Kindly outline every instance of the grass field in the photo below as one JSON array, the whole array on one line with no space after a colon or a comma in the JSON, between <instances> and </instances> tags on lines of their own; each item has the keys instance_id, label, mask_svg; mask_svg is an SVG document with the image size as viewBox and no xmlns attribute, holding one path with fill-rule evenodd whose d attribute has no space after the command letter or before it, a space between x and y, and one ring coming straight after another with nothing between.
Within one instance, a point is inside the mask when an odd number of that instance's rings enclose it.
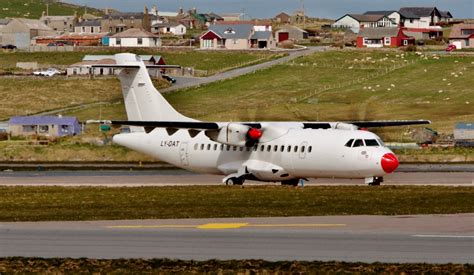
<instances>
[{"instance_id":1,"label":"grass field","mask_svg":"<svg viewBox=\"0 0 474 275\"><path fill-rule=\"evenodd\" d=\"M237 67L264 62L282 56L282 54L277 54L265 52L219 51L208 51L184 50L148 49L127 49L127 51L139 54L150 54L163 56L167 64L180 65L184 67L193 67L198 70L203 70L211 74ZM34 53L18 52L0 52L0 69L10 69L15 67L17 62L38 62L42 67L46 67L54 65L65 66L76 63L81 61L85 54L111 54L120 53L121 49L110 49L106 47L104 49L100 49L77 52L38 52Z\"/></svg>"},{"instance_id":2,"label":"grass field","mask_svg":"<svg viewBox=\"0 0 474 275\"><path fill-rule=\"evenodd\" d=\"M89 187L70 188L60 187L0 187L0 221L41 221L64 220L104 220L127 219L205 218L224 217L269 217L292 216L351 215L392 215L474 213L474 194L471 187L443 187L383 186L374 188L363 186L344 186L289 188L278 186L245 187L207 186L187 186L180 187L99 188Z\"/></svg>"},{"instance_id":3,"label":"grass field","mask_svg":"<svg viewBox=\"0 0 474 275\"><path fill-rule=\"evenodd\" d=\"M21 17L33 19L39 19L44 11L48 10L45 3L48 1L38 0L1 0L0 11L0 18L11 17ZM73 15L76 11L79 15L84 13L84 7L66 3L62 3L58 2L49 4L49 15ZM98 16L102 15L102 12L96 9L87 7L87 13Z\"/></svg>"},{"instance_id":4,"label":"grass field","mask_svg":"<svg viewBox=\"0 0 474 275\"><path fill-rule=\"evenodd\" d=\"M134 274L141 273L166 274L170 273L187 274L318 274L322 273L327 274L412 274L473 274L474 266L470 264L427 264L423 263L417 264L375 263L371 264L363 263L290 261L271 262L260 260L236 260L220 261L216 260L202 261L187 261L163 259L153 259L149 260L139 259L118 259L114 260L98 259L80 259L58 258L52 259L11 257L13 258L0 258L0 272L7 274L12 273L52 273L56 274L75 273L114 274Z\"/></svg>"}]
</instances>

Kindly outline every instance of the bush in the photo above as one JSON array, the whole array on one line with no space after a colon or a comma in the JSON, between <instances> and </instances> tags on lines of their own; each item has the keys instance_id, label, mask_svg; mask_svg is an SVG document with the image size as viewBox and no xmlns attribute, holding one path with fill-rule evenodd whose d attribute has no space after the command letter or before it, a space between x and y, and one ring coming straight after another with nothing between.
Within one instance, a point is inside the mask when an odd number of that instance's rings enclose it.
<instances>
[{"instance_id":1,"label":"bush","mask_svg":"<svg viewBox=\"0 0 474 275\"><path fill-rule=\"evenodd\" d=\"M417 47L414 45L411 45L407 46L405 49L404 47L404 51L409 52L415 52L417 51Z\"/></svg>"},{"instance_id":2,"label":"bush","mask_svg":"<svg viewBox=\"0 0 474 275\"><path fill-rule=\"evenodd\" d=\"M284 42L279 43L279 47L281 48L288 49L293 49L295 47L295 43L294 42L290 40L285 40L287 41L282 41Z\"/></svg>"}]
</instances>

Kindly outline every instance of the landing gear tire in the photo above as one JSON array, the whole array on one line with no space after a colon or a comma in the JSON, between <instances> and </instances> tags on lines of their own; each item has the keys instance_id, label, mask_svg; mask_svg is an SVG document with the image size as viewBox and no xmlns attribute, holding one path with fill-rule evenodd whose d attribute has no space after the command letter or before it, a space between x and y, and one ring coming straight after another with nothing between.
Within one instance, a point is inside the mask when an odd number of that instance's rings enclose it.
<instances>
[{"instance_id":1,"label":"landing gear tire","mask_svg":"<svg viewBox=\"0 0 474 275\"><path fill-rule=\"evenodd\" d=\"M245 180L240 178L234 177L230 177L232 178L227 179L225 183L227 184L225 185L243 185L244 181Z\"/></svg>"},{"instance_id":2,"label":"landing gear tire","mask_svg":"<svg viewBox=\"0 0 474 275\"><path fill-rule=\"evenodd\" d=\"M290 180L286 180L281 182L283 186L284 185L289 186L294 186L294 187L298 186L299 183L299 179L292 179Z\"/></svg>"},{"instance_id":3,"label":"landing gear tire","mask_svg":"<svg viewBox=\"0 0 474 275\"><path fill-rule=\"evenodd\" d=\"M380 185L383 181L383 177L374 177L372 182L369 183L369 186L380 186Z\"/></svg>"}]
</instances>

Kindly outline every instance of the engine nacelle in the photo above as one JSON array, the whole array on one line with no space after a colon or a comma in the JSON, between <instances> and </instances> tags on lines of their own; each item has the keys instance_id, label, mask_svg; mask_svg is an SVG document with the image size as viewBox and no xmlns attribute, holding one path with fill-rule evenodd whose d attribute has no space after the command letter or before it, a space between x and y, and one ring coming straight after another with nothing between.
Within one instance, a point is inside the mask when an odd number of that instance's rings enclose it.
<instances>
[{"instance_id":1,"label":"engine nacelle","mask_svg":"<svg viewBox=\"0 0 474 275\"><path fill-rule=\"evenodd\" d=\"M246 146L248 140L247 138L247 134L252 127L237 123L229 123L228 125L217 130L206 131L205 134L212 140L217 142L241 147Z\"/></svg>"}]
</instances>

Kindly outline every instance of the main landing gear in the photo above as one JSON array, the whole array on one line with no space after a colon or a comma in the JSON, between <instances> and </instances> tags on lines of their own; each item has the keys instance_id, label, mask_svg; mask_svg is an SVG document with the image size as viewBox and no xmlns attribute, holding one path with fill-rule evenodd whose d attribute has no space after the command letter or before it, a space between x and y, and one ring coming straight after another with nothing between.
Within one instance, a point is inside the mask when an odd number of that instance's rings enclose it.
<instances>
[{"instance_id":1,"label":"main landing gear","mask_svg":"<svg viewBox=\"0 0 474 275\"><path fill-rule=\"evenodd\" d=\"M226 178L225 184L228 185L243 185L243 184L245 181L246 180L242 177L231 177L227 179Z\"/></svg>"},{"instance_id":2,"label":"main landing gear","mask_svg":"<svg viewBox=\"0 0 474 275\"><path fill-rule=\"evenodd\" d=\"M378 186L384 181L383 178L384 177L369 177L371 178L366 178L365 181L369 186Z\"/></svg>"},{"instance_id":3,"label":"main landing gear","mask_svg":"<svg viewBox=\"0 0 474 275\"><path fill-rule=\"evenodd\" d=\"M298 186L300 179L291 179L289 180L285 180L281 182L282 185L287 186L294 186L294 187Z\"/></svg>"}]
</instances>

